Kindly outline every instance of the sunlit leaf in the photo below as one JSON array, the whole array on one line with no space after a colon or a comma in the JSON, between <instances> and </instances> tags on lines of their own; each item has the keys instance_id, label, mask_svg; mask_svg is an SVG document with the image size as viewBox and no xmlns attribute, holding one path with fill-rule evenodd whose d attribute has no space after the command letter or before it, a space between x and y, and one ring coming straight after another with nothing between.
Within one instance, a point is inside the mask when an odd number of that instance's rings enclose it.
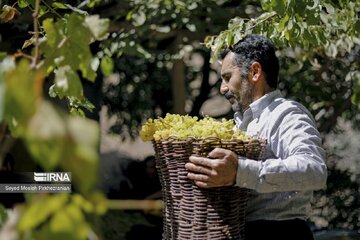
<instances>
[{"instance_id":1,"label":"sunlit leaf","mask_svg":"<svg viewBox=\"0 0 360 240\"><path fill-rule=\"evenodd\" d=\"M71 97L66 97L68 98L70 107L79 109L80 108L84 108L89 111L91 112L95 107L87 98L83 97L79 98L69 96Z\"/></svg>"},{"instance_id":2,"label":"sunlit leaf","mask_svg":"<svg viewBox=\"0 0 360 240\"><path fill-rule=\"evenodd\" d=\"M73 71L80 70L83 77L94 82L96 74L91 65L92 56L89 45L93 36L88 27L84 23L84 17L73 13L66 22L61 20L54 23L53 21L48 19L44 21L44 27L48 40L41 45L41 49L47 58L45 66L49 67L54 64L60 67L63 65L67 65L71 67Z\"/></svg>"},{"instance_id":3,"label":"sunlit leaf","mask_svg":"<svg viewBox=\"0 0 360 240\"><path fill-rule=\"evenodd\" d=\"M307 9L312 10L316 9L319 5L319 0L314 0L313 3L314 3L313 6L309 6L309 5L306 7Z\"/></svg>"},{"instance_id":4,"label":"sunlit leaf","mask_svg":"<svg viewBox=\"0 0 360 240\"><path fill-rule=\"evenodd\" d=\"M54 8L63 9L67 9L66 5L60 2L53 2L52 5Z\"/></svg>"},{"instance_id":5,"label":"sunlit leaf","mask_svg":"<svg viewBox=\"0 0 360 240\"><path fill-rule=\"evenodd\" d=\"M139 11L132 13L131 17L132 23L135 27L138 27L144 24L146 20L146 15L143 11L139 10Z\"/></svg>"},{"instance_id":6,"label":"sunlit leaf","mask_svg":"<svg viewBox=\"0 0 360 240\"><path fill-rule=\"evenodd\" d=\"M66 65L61 67L56 70L55 71L55 89L54 89L58 96L71 96L78 97L83 96L83 88L80 80L78 74L71 69L70 66Z\"/></svg>"},{"instance_id":7,"label":"sunlit leaf","mask_svg":"<svg viewBox=\"0 0 360 240\"><path fill-rule=\"evenodd\" d=\"M83 25L84 18L76 14L72 14L69 18L68 23L68 32L69 38L69 42L65 44L67 48L66 48L65 52L67 61L71 61L73 66L78 66L84 77L92 81L95 81L96 73L92 70L91 65L92 54L91 53L89 47L90 40L92 35L89 29Z\"/></svg>"},{"instance_id":8,"label":"sunlit leaf","mask_svg":"<svg viewBox=\"0 0 360 240\"><path fill-rule=\"evenodd\" d=\"M55 213L50 222L49 227L51 232L54 236L50 239L62 239L59 237L63 237L67 236L72 238L69 239L85 239L89 233L90 228L86 222L83 214L80 207L71 203Z\"/></svg>"},{"instance_id":9,"label":"sunlit leaf","mask_svg":"<svg viewBox=\"0 0 360 240\"><path fill-rule=\"evenodd\" d=\"M101 61L100 65L102 72L105 75L103 76L108 76L112 73L114 68L114 64L112 60L109 56L104 56Z\"/></svg>"},{"instance_id":10,"label":"sunlit leaf","mask_svg":"<svg viewBox=\"0 0 360 240\"><path fill-rule=\"evenodd\" d=\"M73 116L81 117L85 117L85 114L83 110L79 108L70 107L70 114Z\"/></svg>"},{"instance_id":11,"label":"sunlit leaf","mask_svg":"<svg viewBox=\"0 0 360 240\"><path fill-rule=\"evenodd\" d=\"M98 161L99 133L99 125L94 121L88 119L77 117L69 117L68 120L68 127L71 138L73 142L73 147L72 151L69 151L69 155L61 162L63 169L72 172L73 183L74 181L80 190L85 192L90 190L95 185L97 178Z\"/></svg>"},{"instance_id":12,"label":"sunlit leaf","mask_svg":"<svg viewBox=\"0 0 360 240\"><path fill-rule=\"evenodd\" d=\"M328 24L328 22L329 18L327 14L323 12L320 12L320 18L324 24Z\"/></svg>"},{"instance_id":13,"label":"sunlit leaf","mask_svg":"<svg viewBox=\"0 0 360 240\"><path fill-rule=\"evenodd\" d=\"M49 225L50 230L55 233L69 233L71 234L74 229L74 225L73 221L71 221L70 217L64 209L60 209L54 213L54 216L52 217L50 222Z\"/></svg>"},{"instance_id":14,"label":"sunlit leaf","mask_svg":"<svg viewBox=\"0 0 360 240\"><path fill-rule=\"evenodd\" d=\"M61 209L68 200L70 195L64 194L58 194L56 195L43 195L36 198L27 206L17 226L20 231L25 231L33 229L46 221L48 217L49 217L55 212Z\"/></svg>"},{"instance_id":15,"label":"sunlit leaf","mask_svg":"<svg viewBox=\"0 0 360 240\"><path fill-rule=\"evenodd\" d=\"M90 8L92 8L98 4L99 4L103 1L101 0L90 0L88 1L87 2L87 6Z\"/></svg>"},{"instance_id":16,"label":"sunlit leaf","mask_svg":"<svg viewBox=\"0 0 360 240\"><path fill-rule=\"evenodd\" d=\"M4 116L10 126L15 127L13 124L13 120L21 124L26 124L30 117L35 113L37 104L40 98L42 93L43 73L39 71L30 70L30 67L28 61L22 60L15 69L12 70L5 73L5 111Z\"/></svg>"},{"instance_id":17,"label":"sunlit leaf","mask_svg":"<svg viewBox=\"0 0 360 240\"><path fill-rule=\"evenodd\" d=\"M288 15L285 15L285 17L283 17L280 21L278 25L278 31L281 32L284 30L285 24L287 24L289 17Z\"/></svg>"},{"instance_id":18,"label":"sunlit leaf","mask_svg":"<svg viewBox=\"0 0 360 240\"><path fill-rule=\"evenodd\" d=\"M64 116L57 110L51 104L44 101L39 107L37 111L30 121L25 135L26 146L27 146L30 152L36 161L40 163L43 168L47 170L52 170L62 161L65 154L64 152L71 150L66 148L66 144L69 144L66 140L67 136L67 129Z\"/></svg>"},{"instance_id":19,"label":"sunlit leaf","mask_svg":"<svg viewBox=\"0 0 360 240\"><path fill-rule=\"evenodd\" d=\"M99 15L90 15L92 16L87 16L85 19L85 23L88 28L91 32L93 36L96 40L103 40L107 38L109 34L108 32L109 24L110 24L109 19L100 19Z\"/></svg>"},{"instance_id":20,"label":"sunlit leaf","mask_svg":"<svg viewBox=\"0 0 360 240\"><path fill-rule=\"evenodd\" d=\"M72 197L72 202L73 200L74 204L78 206L86 212L91 213L89 212L93 212L94 209L93 204L83 197L82 195L78 194L74 194Z\"/></svg>"},{"instance_id":21,"label":"sunlit leaf","mask_svg":"<svg viewBox=\"0 0 360 240\"><path fill-rule=\"evenodd\" d=\"M29 6L29 2L26 0L18 0L18 5L20 8L24 8L28 6Z\"/></svg>"},{"instance_id":22,"label":"sunlit leaf","mask_svg":"<svg viewBox=\"0 0 360 240\"><path fill-rule=\"evenodd\" d=\"M104 195L103 193L95 191L96 192L92 192L89 197L89 201L92 202L95 208L96 213L102 215L100 214L104 214L107 210L108 208L107 199Z\"/></svg>"},{"instance_id":23,"label":"sunlit leaf","mask_svg":"<svg viewBox=\"0 0 360 240\"><path fill-rule=\"evenodd\" d=\"M324 5L326 9L329 14L334 14L335 12L335 11L334 7L330 4L328 3L324 3Z\"/></svg>"}]
</instances>

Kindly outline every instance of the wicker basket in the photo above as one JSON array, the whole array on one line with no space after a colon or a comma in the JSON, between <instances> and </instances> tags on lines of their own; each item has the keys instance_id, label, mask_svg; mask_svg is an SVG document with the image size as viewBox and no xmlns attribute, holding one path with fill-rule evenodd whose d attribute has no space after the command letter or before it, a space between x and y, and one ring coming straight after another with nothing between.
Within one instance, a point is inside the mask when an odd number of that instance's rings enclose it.
<instances>
[{"instance_id":1,"label":"wicker basket","mask_svg":"<svg viewBox=\"0 0 360 240\"><path fill-rule=\"evenodd\" d=\"M161 141L153 141L153 145L155 152L157 170L159 174L162 187L162 192L164 204L163 217L163 239L169 240L182 239L186 240L193 239L209 239L213 240L232 239L243 239L245 220L245 214L248 195L248 190L234 186L213 188L207 189L197 187L192 181L187 178L187 171L183 165L188 162L190 155L205 156L212 150L217 147L229 149L235 152L239 155L248 157L254 159L260 159L266 142L264 140L238 141L222 141L218 138L212 137L202 139L189 138L185 139L171 138Z\"/></svg>"}]
</instances>

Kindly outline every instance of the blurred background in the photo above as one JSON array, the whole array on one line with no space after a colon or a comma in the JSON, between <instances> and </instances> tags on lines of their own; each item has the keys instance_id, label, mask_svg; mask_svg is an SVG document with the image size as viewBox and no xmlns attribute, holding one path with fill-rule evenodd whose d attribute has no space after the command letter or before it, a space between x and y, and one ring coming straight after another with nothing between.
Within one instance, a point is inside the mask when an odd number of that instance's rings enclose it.
<instances>
[{"instance_id":1,"label":"blurred background","mask_svg":"<svg viewBox=\"0 0 360 240\"><path fill-rule=\"evenodd\" d=\"M161 239L162 226L161 211L161 188L154 163L154 151L150 142L142 142L139 136L140 127L147 119L172 113L200 116L209 115L215 118L232 118L233 114L230 104L219 93L220 80L219 67L214 55L225 44L232 44L248 33L264 34L274 41L280 61L279 87L284 96L299 101L311 111L317 123L326 150L329 175L326 189L314 192L313 211L309 221L317 239L360 239L360 133L360 81L359 62L360 42L359 1L339 0L297 1L291 0L262 1L204 0L150 0L102 0L68 1L26 0L10 1L0 0L1 13L0 36L0 121L0 155L1 171L72 171L74 178L74 196L67 197L19 194L0 194L0 239L90 239ZM56 225L57 219L71 222L69 226ZM28 65L22 64L21 59L29 59ZM51 206L45 211L40 206Z\"/></svg>"}]
</instances>

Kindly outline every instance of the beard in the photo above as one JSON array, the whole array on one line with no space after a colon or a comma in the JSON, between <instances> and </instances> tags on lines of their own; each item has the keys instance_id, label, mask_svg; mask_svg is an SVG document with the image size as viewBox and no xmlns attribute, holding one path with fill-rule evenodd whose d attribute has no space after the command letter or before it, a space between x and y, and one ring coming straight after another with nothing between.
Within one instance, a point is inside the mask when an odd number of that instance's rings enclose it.
<instances>
[{"instance_id":1,"label":"beard","mask_svg":"<svg viewBox=\"0 0 360 240\"><path fill-rule=\"evenodd\" d=\"M241 89L238 93L234 93L230 91L229 91L225 94L225 98L229 99L228 100L232 99L232 107L233 111L238 112L244 113L249 107L249 105L253 102L254 96L254 87L248 81L244 80L241 83Z\"/></svg>"}]
</instances>

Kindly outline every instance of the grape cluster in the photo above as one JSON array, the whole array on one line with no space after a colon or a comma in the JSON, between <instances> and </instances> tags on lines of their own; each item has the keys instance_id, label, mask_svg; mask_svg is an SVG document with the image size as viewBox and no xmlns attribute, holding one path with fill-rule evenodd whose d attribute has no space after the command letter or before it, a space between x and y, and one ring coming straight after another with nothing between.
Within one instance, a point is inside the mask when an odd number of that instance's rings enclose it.
<instances>
[{"instance_id":1,"label":"grape cluster","mask_svg":"<svg viewBox=\"0 0 360 240\"><path fill-rule=\"evenodd\" d=\"M248 140L251 138L245 135L245 132L238 130L235 128L233 120L229 120L223 119L219 121L211 117L207 116L200 120L196 117L192 117L187 115L171 114L168 113L164 118L160 117L156 119L148 119L146 123L142 127L140 132L140 136L143 141L149 141L153 140L158 141L170 137L183 138L192 137L196 138L215 137L219 138L223 140L230 140L234 138L244 140Z\"/></svg>"}]
</instances>

